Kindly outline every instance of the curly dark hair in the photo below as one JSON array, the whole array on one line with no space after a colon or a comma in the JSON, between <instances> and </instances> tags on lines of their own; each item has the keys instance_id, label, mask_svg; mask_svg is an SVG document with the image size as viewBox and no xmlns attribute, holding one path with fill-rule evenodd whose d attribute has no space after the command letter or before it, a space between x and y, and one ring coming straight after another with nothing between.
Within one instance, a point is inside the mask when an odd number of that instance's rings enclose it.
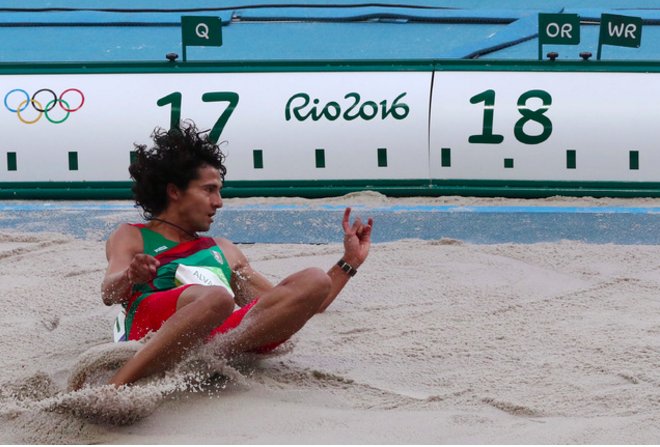
<instances>
[{"instance_id":1,"label":"curly dark hair","mask_svg":"<svg viewBox=\"0 0 660 447\"><path fill-rule=\"evenodd\" d=\"M196 179L198 175L198 168L209 165L219 170L222 181L226 175L226 168L223 162L225 158L218 145L208 139L208 134L201 136L204 132L199 132L193 121L183 121L180 127L168 130L158 127L154 130L151 136L155 145L151 149L144 145L135 144L135 158L129 167L129 172L133 181L132 189L136 205L143 209L145 218L149 218L159 214L166 209L168 202L166 187L170 182L183 190L187 188L190 181Z\"/></svg>"}]
</instances>

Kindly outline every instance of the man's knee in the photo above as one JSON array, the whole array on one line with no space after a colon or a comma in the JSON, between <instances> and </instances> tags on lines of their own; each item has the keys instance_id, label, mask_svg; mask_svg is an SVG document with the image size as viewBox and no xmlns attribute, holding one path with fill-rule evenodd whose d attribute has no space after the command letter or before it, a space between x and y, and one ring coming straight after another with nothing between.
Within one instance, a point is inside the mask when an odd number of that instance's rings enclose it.
<instances>
[{"instance_id":1,"label":"man's knee","mask_svg":"<svg viewBox=\"0 0 660 447\"><path fill-rule=\"evenodd\" d=\"M319 268L308 268L308 274L311 278L311 280L314 284L314 288L319 290L320 293L325 296L329 291L331 287L332 282L330 276L323 270Z\"/></svg>"},{"instance_id":2,"label":"man's knee","mask_svg":"<svg viewBox=\"0 0 660 447\"><path fill-rule=\"evenodd\" d=\"M197 312L203 316L207 316L213 319L218 319L222 320L232 313L234 309L234 300L227 290L221 287L211 286L205 286L202 293L193 301Z\"/></svg>"},{"instance_id":3,"label":"man's knee","mask_svg":"<svg viewBox=\"0 0 660 447\"><path fill-rule=\"evenodd\" d=\"M329 293L331 286L331 280L328 274L320 268L311 267L299 272L301 279L304 286L300 288L299 293L294 294L295 297L304 302L315 301L322 301Z\"/></svg>"}]
</instances>

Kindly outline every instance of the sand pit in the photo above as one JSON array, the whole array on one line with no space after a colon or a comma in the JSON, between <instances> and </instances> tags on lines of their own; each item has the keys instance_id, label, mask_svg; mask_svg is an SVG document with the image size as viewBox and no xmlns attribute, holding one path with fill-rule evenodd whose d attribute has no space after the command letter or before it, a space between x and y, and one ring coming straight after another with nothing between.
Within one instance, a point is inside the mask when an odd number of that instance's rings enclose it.
<instances>
[{"instance_id":1,"label":"sand pit","mask_svg":"<svg viewBox=\"0 0 660 447\"><path fill-rule=\"evenodd\" d=\"M331 443L658 443L660 427L660 248L650 245L585 244L576 242L477 245L455 240L406 240L374 244L369 260L326 313L317 316L297 335L273 355L228 360L216 358L204 349L169 374L120 391L96 384L77 392L66 392L69 376L83 367L100 384L116 361L140 346L112 345L111 325L117 309L103 306L98 293L105 266L104 242L96 239L79 239L56 233L22 233L18 230L0 232L0 327L2 368L0 398L0 443L128 443L132 444ZM306 266L330 267L343 252L339 244L313 245L256 244L242 246L254 267L275 281Z\"/></svg>"}]
</instances>

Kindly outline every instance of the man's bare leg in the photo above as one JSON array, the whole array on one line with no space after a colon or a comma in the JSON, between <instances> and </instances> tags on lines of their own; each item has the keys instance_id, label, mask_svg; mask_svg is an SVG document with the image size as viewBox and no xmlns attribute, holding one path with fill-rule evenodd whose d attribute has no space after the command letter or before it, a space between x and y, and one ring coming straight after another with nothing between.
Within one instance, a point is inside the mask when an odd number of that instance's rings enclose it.
<instances>
[{"instance_id":1,"label":"man's bare leg","mask_svg":"<svg viewBox=\"0 0 660 447\"><path fill-rule=\"evenodd\" d=\"M179 298L176 313L164 323L158 331L111 379L109 383L118 386L134 382L154 373L163 371L177 362L191 347L204 341L212 329L218 326L234 311L234 300L227 291L220 287L192 286L182 292Z\"/></svg>"},{"instance_id":2,"label":"man's bare leg","mask_svg":"<svg viewBox=\"0 0 660 447\"><path fill-rule=\"evenodd\" d=\"M234 304L230 296L222 288L194 286L184 291L179 299L179 309L159 330L147 344L114 375L109 383L118 386L134 382L153 373L164 371L178 361L193 346L204 341L213 328L218 326L232 313ZM258 303L247 313L239 328L228 333L221 353L228 355L235 353L248 351L270 343L287 339L301 329L308 320L316 313L326 297L331 285L330 277L323 271L315 268L310 268L289 276L259 299Z\"/></svg>"},{"instance_id":3,"label":"man's bare leg","mask_svg":"<svg viewBox=\"0 0 660 447\"><path fill-rule=\"evenodd\" d=\"M310 318L316 314L330 290L331 280L327 273L317 268L309 268L302 271L292 274L262 296L258 297L258 302L245 316L239 327L223 335L223 343L218 353L225 355L230 355L241 352L246 352L265 345L287 339L300 330Z\"/></svg>"}]
</instances>

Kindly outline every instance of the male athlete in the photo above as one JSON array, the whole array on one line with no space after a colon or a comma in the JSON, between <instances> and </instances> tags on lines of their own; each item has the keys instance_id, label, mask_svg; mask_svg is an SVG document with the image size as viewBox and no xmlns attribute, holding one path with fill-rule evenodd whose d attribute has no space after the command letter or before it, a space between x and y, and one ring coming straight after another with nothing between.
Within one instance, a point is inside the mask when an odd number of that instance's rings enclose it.
<instances>
[{"instance_id":1,"label":"male athlete","mask_svg":"<svg viewBox=\"0 0 660 447\"><path fill-rule=\"evenodd\" d=\"M224 355L250 351L265 352L273 349L299 331L309 319L329 306L368 256L373 220L364 223L358 218L350 225L350 208L346 209L343 218L344 256L326 272L318 268L309 268L290 275L276 285L252 268L242 251L228 239L203 237L197 233L209 230L216 212L222 205L221 190L226 172L223 155L217 145L202 137L192 122L184 122L180 129L153 131L154 147L150 149L143 145L136 145L136 161L129 167L136 204L142 208L147 222L143 224L121 224L109 237L106 248L108 266L102 285L103 302L107 305L122 304L126 310L125 331L129 340L139 340L152 331L153 336L109 381L116 386L132 383L151 374L163 371L177 362L192 348L220 333L226 333L222 350Z\"/></svg>"}]
</instances>

